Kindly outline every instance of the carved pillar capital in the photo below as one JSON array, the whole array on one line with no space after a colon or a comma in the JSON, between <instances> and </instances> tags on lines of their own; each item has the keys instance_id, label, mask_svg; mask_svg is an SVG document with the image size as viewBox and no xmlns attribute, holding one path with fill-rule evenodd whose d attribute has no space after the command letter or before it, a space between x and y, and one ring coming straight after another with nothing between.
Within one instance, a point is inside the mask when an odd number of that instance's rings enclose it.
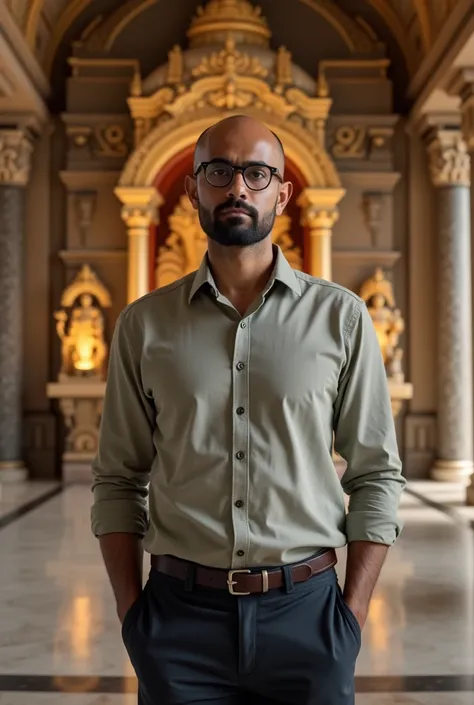
<instances>
[{"instance_id":1,"label":"carved pillar capital","mask_svg":"<svg viewBox=\"0 0 474 705\"><path fill-rule=\"evenodd\" d=\"M145 228L149 228L151 224L158 222L158 210L164 201L157 190L152 187L119 187L115 189L115 193L123 205L121 212L122 217L127 226L129 232Z\"/></svg>"},{"instance_id":2,"label":"carved pillar capital","mask_svg":"<svg viewBox=\"0 0 474 705\"><path fill-rule=\"evenodd\" d=\"M25 133L25 132L19 129L0 129L0 185L26 186L29 180L31 165L31 156L33 148L32 142Z\"/></svg>"},{"instance_id":3,"label":"carved pillar capital","mask_svg":"<svg viewBox=\"0 0 474 705\"><path fill-rule=\"evenodd\" d=\"M339 216L337 205L345 193L343 189L306 188L301 193L297 203L301 209L301 224L308 229L309 243L308 241L309 256L308 265L310 275L330 280L332 275L331 256L331 243L332 229Z\"/></svg>"},{"instance_id":4,"label":"carved pillar capital","mask_svg":"<svg viewBox=\"0 0 474 705\"><path fill-rule=\"evenodd\" d=\"M452 186L470 186L470 157L466 143L459 129L437 129L429 134L427 140L427 149L429 157L429 166L432 182L435 187Z\"/></svg>"},{"instance_id":5,"label":"carved pillar capital","mask_svg":"<svg viewBox=\"0 0 474 705\"><path fill-rule=\"evenodd\" d=\"M129 303L149 292L149 254L148 241L150 225L159 223L158 209L164 200L154 187L117 187L114 192L122 203L121 215L127 226L128 240L128 282L127 297Z\"/></svg>"},{"instance_id":6,"label":"carved pillar capital","mask_svg":"<svg viewBox=\"0 0 474 705\"><path fill-rule=\"evenodd\" d=\"M469 152L474 151L474 68L464 67L459 70L454 76L447 88L449 94L457 96L461 99L462 133Z\"/></svg>"}]
</instances>

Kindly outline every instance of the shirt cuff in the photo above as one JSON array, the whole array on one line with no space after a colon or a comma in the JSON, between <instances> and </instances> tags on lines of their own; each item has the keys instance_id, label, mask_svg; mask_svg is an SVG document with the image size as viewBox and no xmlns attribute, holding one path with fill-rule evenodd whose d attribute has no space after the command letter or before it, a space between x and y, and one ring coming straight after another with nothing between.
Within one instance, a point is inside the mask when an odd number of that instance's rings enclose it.
<instances>
[{"instance_id":1,"label":"shirt cuff","mask_svg":"<svg viewBox=\"0 0 474 705\"><path fill-rule=\"evenodd\" d=\"M364 541L384 544L389 546L393 545L400 534L403 525L399 518L391 518L384 514L378 512L362 511L349 511L346 517L346 536L348 542L359 541Z\"/></svg>"},{"instance_id":2,"label":"shirt cuff","mask_svg":"<svg viewBox=\"0 0 474 705\"><path fill-rule=\"evenodd\" d=\"M149 522L148 518L148 514L141 503L134 503L129 500L113 499L115 500L105 500L97 502L91 507L91 526L93 534L97 537L107 534L114 533L126 533L137 534L143 537L147 531Z\"/></svg>"}]
</instances>

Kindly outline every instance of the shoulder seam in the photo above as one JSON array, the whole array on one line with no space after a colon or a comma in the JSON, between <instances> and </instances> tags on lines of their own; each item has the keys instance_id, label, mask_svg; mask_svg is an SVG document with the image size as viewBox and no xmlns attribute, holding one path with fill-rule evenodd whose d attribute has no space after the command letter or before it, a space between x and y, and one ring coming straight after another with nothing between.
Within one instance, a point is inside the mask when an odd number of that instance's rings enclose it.
<instances>
[{"instance_id":1,"label":"shoulder seam","mask_svg":"<svg viewBox=\"0 0 474 705\"><path fill-rule=\"evenodd\" d=\"M324 280L316 279L312 281L304 276L304 274L298 271L294 271L297 278L308 283L312 285L318 285L324 287L333 289L339 291L344 294L351 296L354 300L360 304L360 297L349 289L347 289L331 282Z\"/></svg>"},{"instance_id":2,"label":"shoulder seam","mask_svg":"<svg viewBox=\"0 0 474 705\"><path fill-rule=\"evenodd\" d=\"M157 296L164 295L173 291L185 285L189 274L185 278L180 281L166 287L166 291L162 289L158 289L154 290L134 301L129 304L124 310L131 310L134 306L139 304L145 299L151 298Z\"/></svg>"},{"instance_id":3,"label":"shoulder seam","mask_svg":"<svg viewBox=\"0 0 474 705\"><path fill-rule=\"evenodd\" d=\"M361 310L361 302L359 301L357 306L352 315L347 325L343 336L345 341L347 342L349 341L349 337L353 330L357 319L360 317Z\"/></svg>"}]
</instances>

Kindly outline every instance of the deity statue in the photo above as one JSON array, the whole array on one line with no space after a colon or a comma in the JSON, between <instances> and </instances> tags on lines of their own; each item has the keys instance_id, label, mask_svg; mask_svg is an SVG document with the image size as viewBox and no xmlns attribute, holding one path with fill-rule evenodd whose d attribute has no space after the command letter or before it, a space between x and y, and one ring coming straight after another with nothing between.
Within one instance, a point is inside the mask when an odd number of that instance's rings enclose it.
<instances>
[{"instance_id":1,"label":"deity statue","mask_svg":"<svg viewBox=\"0 0 474 705\"><path fill-rule=\"evenodd\" d=\"M104 365L108 349L104 337L104 318L100 305L110 305L109 297L89 267L85 265L74 282L63 292L62 305L70 307L69 316L64 308L55 312L56 330L61 343L61 357L62 361L60 374L61 378L82 377L91 377L104 378ZM94 302L95 298L99 305Z\"/></svg>"},{"instance_id":2,"label":"deity statue","mask_svg":"<svg viewBox=\"0 0 474 705\"><path fill-rule=\"evenodd\" d=\"M385 278L381 269L377 268L373 277L367 280L361 288L360 296L366 303L373 322L388 377L399 382L403 382L404 378L401 366L403 351L398 347L399 337L404 329L404 322L399 309L395 307L395 303L392 284Z\"/></svg>"},{"instance_id":3,"label":"deity statue","mask_svg":"<svg viewBox=\"0 0 474 705\"><path fill-rule=\"evenodd\" d=\"M74 307L71 312L68 332L66 334L66 324L68 317L63 309L55 313L56 329L62 344L62 362L61 373L65 375L87 373L101 374L104 360L106 355L107 349L104 339L104 320L100 309L93 304L93 297L87 293L80 295L78 305Z\"/></svg>"}]
</instances>

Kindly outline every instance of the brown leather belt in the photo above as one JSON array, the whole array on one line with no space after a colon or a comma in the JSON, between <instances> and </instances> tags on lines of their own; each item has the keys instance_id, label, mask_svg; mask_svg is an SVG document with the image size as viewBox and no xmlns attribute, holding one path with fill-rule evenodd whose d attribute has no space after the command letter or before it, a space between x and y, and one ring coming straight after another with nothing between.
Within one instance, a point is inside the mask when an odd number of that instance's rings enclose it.
<instances>
[{"instance_id":1,"label":"brown leather belt","mask_svg":"<svg viewBox=\"0 0 474 705\"><path fill-rule=\"evenodd\" d=\"M195 566L194 582L200 586L210 588L227 590L233 595L246 595L258 593L264 593L274 589L281 588L284 584L284 574L281 568L266 570L235 569L231 570L209 568L167 555L151 555L151 567L169 576L185 581L188 575L189 566ZM291 566L291 574L294 583L304 582L316 575L325 571L336 565L337 557L334 549L329 549L323 553L306 561Z\"/></svg>"}]
</instances>

